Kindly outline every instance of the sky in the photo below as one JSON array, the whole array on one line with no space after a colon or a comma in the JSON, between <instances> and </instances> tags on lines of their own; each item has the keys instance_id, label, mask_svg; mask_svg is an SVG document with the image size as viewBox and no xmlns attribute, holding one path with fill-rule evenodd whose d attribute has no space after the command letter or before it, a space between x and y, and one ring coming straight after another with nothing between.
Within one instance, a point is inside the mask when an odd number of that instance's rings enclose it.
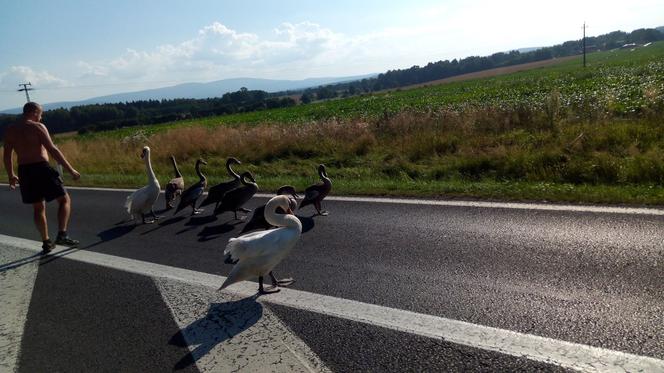
<instances>
[{"instance_id":1,"label":"sky","mask_svg":"<svg viewBox=\"0 0 664 373\"><path fill-rule=\"evenodd\" d=\"M241 77L300 80L307 78L363 75L473 55L484 55L521 48L547 46L581 38L583 22L588 23L587 36L598 35L617 30L630 31L639 28L664 26L664 0L604 1L600 0L578 1L457 0L447 1L415 0L316 1L134 0L0 0L0 110L23 106L25 94L17 91L19 83L32 82L31 100L42 103L78 100L104 95L168 86L188 82L204 82Z\"/></svg>"}]
</instances>

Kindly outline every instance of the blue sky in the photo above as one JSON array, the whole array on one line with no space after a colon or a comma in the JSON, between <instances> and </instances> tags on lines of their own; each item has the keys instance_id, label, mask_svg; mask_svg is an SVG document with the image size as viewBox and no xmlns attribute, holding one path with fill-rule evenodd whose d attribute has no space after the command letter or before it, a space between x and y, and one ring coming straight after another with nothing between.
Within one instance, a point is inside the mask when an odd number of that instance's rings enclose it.
<instances>
[{"instance_id":1,"label":"blue sky","mask_svg":"<svg viewBox=\"0 0 664 373\"><path fill-rule=\"evenodd\" d=\"M482 55L524 47L545 46L580 38L583 21L589 24L588 35L596 35L616 30L631 31L636 28L664 26L664 2L660 0L608 1L490 1L486 0L444 1L411 0L407 2L365 1L310 2L304 1L221 1L199 0L184 1L164 0L158 1L0 0L0 109L22 106L25 98L16 91L19 82L30 81L37 88L30 97L41 103L83 99L101 95L165 86L186 82L203 82L238 77L285 79L366 74L472 55Z\"/></svg>"}]
</instances>

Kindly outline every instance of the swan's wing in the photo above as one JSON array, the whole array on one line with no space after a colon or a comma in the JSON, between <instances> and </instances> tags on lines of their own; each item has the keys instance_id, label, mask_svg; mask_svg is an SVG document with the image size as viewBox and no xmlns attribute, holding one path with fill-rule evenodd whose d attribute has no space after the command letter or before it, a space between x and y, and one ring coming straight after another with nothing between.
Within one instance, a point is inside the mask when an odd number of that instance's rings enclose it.
<instances>
[{"instance_id":1,"label":"swan's wing","mask_svg":"<svg viewBox=\"0 0 664 373\"><path fill-rule=\"evenodd\" d=\"M201 203L201 207L212 203L220 202L226 193L239 187L242 183L238 180L231 180L231 181L219 184L212 187L209 190L207 198Z\"/></svg>"},{"instance_id":2,"label":"swan's wing","mask_svg":"<svg viewBox=\"0 0 664 373\"><path fill-rule=\"evenodd\" d=\"M182 193L181 198L181 204L184 203L184 207L185 206L192 203L191 202L200 197L204 190L204 186L203 184L199 182L199 183L193 185Z\"/></svg>"},{"instance_id":3,"label":"swan's wing","mask_svg":"<svg viewBox=\"0 0 664 373\"><path fill-rule=\"evenodd\" d=\"M170 188L174 191L178 190L179 189L184 189L184 183L183 178L172 178L168 183L166 187L166 189Z\"/></svg>"},{"instance_id":4,"label":"swan's wing","mask_svg":"<svg viewBox=\"0 0 664 373\"><path fill-rule=\"evenodd\" d=\"M234 211L243 206L246 202L250 200L252 196L257 192L256 187L252 185L247 185L234 189L226 193L221 200L221 204L218 209L219 212L226 211Z\"/></svg>"},{"instance_id":5,"label":"swan's wing","mask_svg":"<svg viewBox=\"0 0 664 373\"><path fill-rule=\"evenodd\" d=\"M219 197L223 197L224 194L234 189L238 188L241 184L240 180L235 179L228 182L219 184L214 187L215 188L215 192Z\"/></svg>"},{"instance_id":6,"label":"swan's wing","mask_svg":"<svg viewBox=\"0 0 664 373\"><path fill-rule=\"evenodd\" d=\"M275 229L271 230L254 232L235 238L230 238L223 255L231 255L232 260L240 260L267 255L280 248L280 244L286 232L282 229Z\"/></svg>"},{"instance_id":7,"label":"swan's wing","mask_svg":"<svg viewBox=\"0 0 664 373\"><path fill-rule=\"evenodd\" d=\"M147 202L148 198L148 186L146 186L137 190L127 197L125 204L125 208L127 209L128 213L132 213L134 211L140 211Z\"/></svg>"},{"instance_id":8,"label":"swan's wing","mask_svg":"<svg viewBox=\"0 0 664 373\"><path fill-rule=\"evenodd\" d=\"M317 198L320 193L318 185L312 185L305 190L305 195L304 200L313 200Z\"/></svg>"}]
</instances>

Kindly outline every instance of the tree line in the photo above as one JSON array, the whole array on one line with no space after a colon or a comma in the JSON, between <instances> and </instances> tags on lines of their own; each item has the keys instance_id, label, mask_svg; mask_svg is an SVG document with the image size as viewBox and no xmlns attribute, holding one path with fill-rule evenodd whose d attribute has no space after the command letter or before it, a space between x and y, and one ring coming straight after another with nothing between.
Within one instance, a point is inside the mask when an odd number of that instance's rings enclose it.
<instances>
[{"instance_id":1,"label":"tree line","mask_svg":"<svg viewBox=\"0 0 664 373\"><path fill-rule=\"evenodd\" d=\"M461 59L445 60L429 63L425 66L413 66L407 69L390 70L375 77L357 81L341 83L306 89L298 92L288 92L292 94L298 93L302 94L301 102L306 103L313 101L338 97L343 97L423 83L479 71L575 55L582 53L582 39L572 41L523 53L515 50L508 52L495 53L489 56L472 56ZM599 36L586 38L586 52L611 50L630 43L641 44L657 41L664 40L664 33L656 29L638 29L629 33L620 31L616 31Z\"/></svg>"},{"instance_id":2,"label":"tree line","mask_svg":"<svg viewBox=\"0 0 664 373\"><path fill-rule=\"evenodd\" d=\"M45 111L43 115L43 121L48 124L49 130L53 133L76 131L82 134L93 131L110 130L122 127L170 122L179 120L260 110L293 106L297 103L292 97L279 97L261 90L249 90L245 87L237 91L224 94L219 98L195 99L143 100L130 102L107 104L97 104L77 106L67 109L62 108ZM0 136L4 132L4 128L17 120L17 115L0 115Z\"/></svg>"}]
</instances>

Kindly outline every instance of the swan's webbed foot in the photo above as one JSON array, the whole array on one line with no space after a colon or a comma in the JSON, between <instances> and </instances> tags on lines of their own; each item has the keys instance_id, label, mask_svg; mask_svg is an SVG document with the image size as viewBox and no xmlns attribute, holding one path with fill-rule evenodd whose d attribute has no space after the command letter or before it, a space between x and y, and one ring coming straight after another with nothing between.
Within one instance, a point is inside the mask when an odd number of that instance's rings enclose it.
<instances>
[{"instance_id":1,"label":"swan's webbed foot","mask_svg":"<svg viewBox=\"0 0 664 373\"><path fill-rule=\"evenodd\" d=\"M271 279L273 287L281 286L286 287L292 285L295 281L294 279L290 278L281 279L277 279L274 275L272 271L269 274L269 275Z\"/></svg>"},{"instance_id":2,"label":"swan's webbed foot","mask_svg":"<svg viewBox=\"0 0 664 373\"><path fill-rule=\"evenodd\" d=\"M329 214L329 212L325 210L324 211L320 211L318 212L320 216L328 216Z\"/></svg>"},{"instance_id":3,"label":"swan's webbed foot","mask_svg":"<svg viewBox=\"0 0 664 373\"><path fill-rule=\"evenodd\" d=\"M279 292L282 290L275 286L271 286L266 288L262 287L259 287L259 293L262 294L271 294Z\"/></svg>"},{"instance_id":4,"label":"swan's webbed foot","mask_svg":"<svg viewBox=\"0 0 664 373\"><path fill-rule=\"evenodd\" d=\"M277 282L278 286L285 287L287 287L291 285L295 282L295 280L291 278L284 278L286 279L281 279L277 280Z\"/></svg>"},{"instance_id":5,"label":"swan's webbed foot","mask_svg":"<svg viewBox=\"0 0 664 373\"><path fill-rule=\"evenodd\" d=\"M276 286L271 286L267 288L264 288L263 283L263 276L259 276L258 280L259 284L259 294L269 294L278 292L281 290Z\"/></svg>"},{"instance_id":6,"label":"swan's webbed foot","mask_svg":"<svg viewBox=\"0 0 664 373\"><path fill-rule=\"evenodd\" d=\"M198 209L194 208L192 211L192 216L194 215L198 215L202 213L205 209Z\"/></svg>"}]
</instances>

